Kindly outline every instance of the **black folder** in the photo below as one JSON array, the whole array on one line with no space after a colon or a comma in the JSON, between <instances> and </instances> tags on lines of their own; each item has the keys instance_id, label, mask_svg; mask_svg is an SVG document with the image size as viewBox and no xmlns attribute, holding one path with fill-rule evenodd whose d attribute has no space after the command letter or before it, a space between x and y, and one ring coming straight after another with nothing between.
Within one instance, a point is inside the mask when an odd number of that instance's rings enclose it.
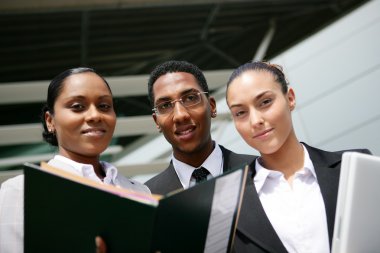
<instances>
[{"instance_id":1,"label":"black folder","mask_svg":"<svg viewBox=\"0 0 380 253\"><path fill-rule=\"evenodd\" d=\"M242 198L248 166L244 165L240 168L199 184L186 190L178 191L164 196L150 195L131 191L99 183L68 173L45 164L38 166L31 164L25 164L25 253L37 252L72 253L95 253L95 237L99 235L104 239L107 245L107 253L136 252L159 252L163 253L172 252L229 252L231 249Z\"/></svg>"}]
</instances>

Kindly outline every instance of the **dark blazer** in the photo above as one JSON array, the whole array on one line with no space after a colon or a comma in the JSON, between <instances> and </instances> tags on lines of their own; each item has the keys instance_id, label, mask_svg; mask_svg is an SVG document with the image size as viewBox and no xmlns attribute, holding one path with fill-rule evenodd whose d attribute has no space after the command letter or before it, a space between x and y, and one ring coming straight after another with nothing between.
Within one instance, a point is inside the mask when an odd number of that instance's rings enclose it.
<instances>
[{"instance_id":1,"label":"dark blazer","mask_svg":"<svg viewBox=\"0 0 380 253\"><path fill-rule=\"evenodd\" d=\"M234 244L234 252L239 253L252 252L256 253L265 252L278 253L287 251L285 247L279 238L265 213L258 196L253 180L255 173L255 161L253 161L250 167L250 171L248 176L239 219ZM370 153L370 151L365 149L357 150L346 150L334 152L324 151L307 145L303 143L307 149L314 166L318 181L321 191L325 206L327 219L327 224L329 236L330 248L333 234L336 206L339 180L341 161L343 152L348 151L353 151L365 153Z\"/></svg>"},{"instance_id":2,"label":"dark blazer","mask_svg":"<svg viewBox=\"0 0 380 253\"><path fill-rule=\"evenodd\" d=\"M163 195L175 190L179 189L183 187L176 173L172 162L170 162L169 166L162 172L145 183L153 194L159 194ZM223 155L223 173L231 169L236 168L240 165L249 164L256 158L255 156L239 154L237 154L227 149L220 145L219 145L222 151Z\"/></svg>"}]
</instances>

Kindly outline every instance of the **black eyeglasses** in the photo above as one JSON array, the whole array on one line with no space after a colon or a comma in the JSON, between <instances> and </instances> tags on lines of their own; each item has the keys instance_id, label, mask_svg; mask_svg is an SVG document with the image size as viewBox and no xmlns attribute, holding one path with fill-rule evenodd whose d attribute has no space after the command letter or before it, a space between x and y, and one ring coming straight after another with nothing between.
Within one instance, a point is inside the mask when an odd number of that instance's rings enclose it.
<instances>
[{"instance_id":1,"label":"black eyeglasses","mask_svg":"<svg viewBox=\"0 0 380 253\"><path fill-rule=\"evenodd\" d=\"M152 110L154 112L158 115L168 114L172 112L173 112L175 105L176 102L180 102L183 106L187 108L188 107L194 106L198 104L202 101L202 95L200 94L206 94L209 92L202 92L196 91L198 92L191 92L181 96L179 99L177 99L169 101L165 101L160 103L155 106Z\"/></svg>"}]
</instances>

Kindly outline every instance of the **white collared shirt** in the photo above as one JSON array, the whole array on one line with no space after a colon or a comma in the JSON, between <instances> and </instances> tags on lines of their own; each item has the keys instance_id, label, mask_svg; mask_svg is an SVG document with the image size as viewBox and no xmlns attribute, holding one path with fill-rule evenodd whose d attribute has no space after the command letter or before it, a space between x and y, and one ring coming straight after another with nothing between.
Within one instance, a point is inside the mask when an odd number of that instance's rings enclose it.
<instances>
[{"instance_id":1,"label":"white collared shirt","mask_svg":"<svg viewBox=\"0 0 380 253\"><path fill-rule=\"evenodd\" d=\"M118 174L118 170L112 164L102 161L100 161L101 164L106 176L104 177L103 181L97 176L93 167L91 164L85 164L79 163L60 155L55 155L53 159L47 163L53 166L59 161L70 166L59 166L60 169L98 182L102 182L105 184L118 185L117 178Z\"/></svg>"},{"instance_id":2,"label":"white collared shirt","mask_svg":"<svg viewBox=\"0 0 380 253\"><path fill-rule=\"evenodd\" d=\"M106 176L103 181L98 178L92 165L79 163L60 155L55 155L53 159L48 162L48 164L71 173L90 179L94 181L112 185L119 186L123 188L132 190L140 192L150 193L149 188L145 185L137 181L125 177L119 173L116 167L109 163L104 161L100 161L101 164Z\"/></svg>"},{"instance_id":3,"label":"white collared shirt","mask_svg":"<svg viewBox=\"0 0 380 253\"><path fill-rule=\"evenodd\" d=\"M256 159L256 174L254 178L254 183L265 212L276 232L286 248L291 253L295 252L302 253L317 253L330 252L326 214L325 207L313 164L305 147L304 147L304 167L295 173L292 185L287 182L283 174L279 171L269 170L265 168L259 163L259 159Z\"/></svg>"},{"instance_id":4,"label":"white collared shirt","mask_svg":"<svg viewBox=\"0 0 380 253\"><path fill-rule=\"evenodd\" d=\"M208 179L221 175L223 172L223 154L219 145L215 143L215 147L213 151L203 163L200 167L206 168L210 173L207 178ZM186 189L191 186L195 185L195 180L192 176L193 171L198 168L189 165L180 161L175 158L173 154L172 155L173 166L175 170L184 189Z\"/></svg>"}]
</instances>

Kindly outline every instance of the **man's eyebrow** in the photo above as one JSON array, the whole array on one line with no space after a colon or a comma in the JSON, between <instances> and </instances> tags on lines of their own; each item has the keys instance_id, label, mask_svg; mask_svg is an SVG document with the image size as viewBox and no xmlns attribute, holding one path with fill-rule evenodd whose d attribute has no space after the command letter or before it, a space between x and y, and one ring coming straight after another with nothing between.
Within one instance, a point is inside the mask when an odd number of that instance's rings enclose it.
<instances>
[{"instance_id":1,"label":"man's eyebrow","mask_svg":"<svg viewBox=\"0 0 380 253\"><path fill-rule=\"evenodd\" d=\"M196 92L200 92L200 91L194 88L191 88L184 90L179 93L178 97L182 96L189 93ZM160 101L170 101L174 99L175 98L173 98L169 96L165 96L158 98L156 101L156 103Z\"/></svg>"},{"instance_id":2,"label":"man's eyebrow","mask_svg":"<svg viewBox=\"0 0 380 253\"><path fill-rule=\"evenodd\" d=\"M201 92L199 90L192 88L185 90L181 92L181 96L189 93L196 92Z\"/></svg>"}]
</instances>

